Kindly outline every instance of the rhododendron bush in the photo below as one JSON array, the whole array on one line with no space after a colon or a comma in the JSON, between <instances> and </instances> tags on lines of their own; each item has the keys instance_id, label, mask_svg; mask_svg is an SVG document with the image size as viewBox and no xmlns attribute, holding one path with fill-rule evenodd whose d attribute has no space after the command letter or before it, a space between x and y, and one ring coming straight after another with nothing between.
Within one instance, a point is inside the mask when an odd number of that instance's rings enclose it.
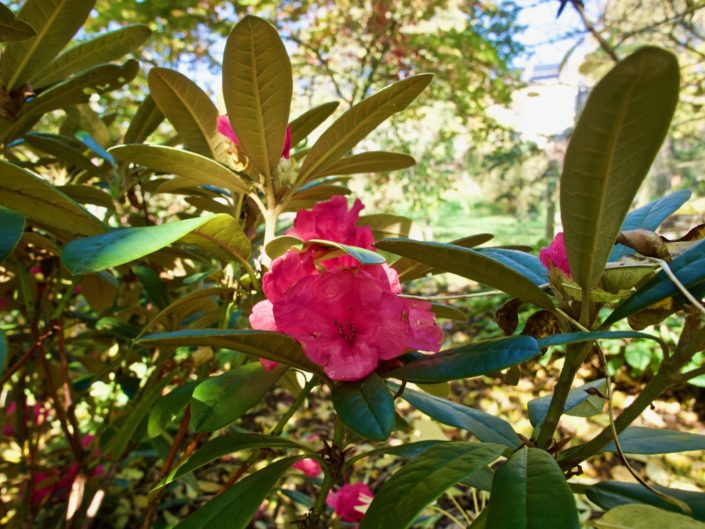
<instances>
[{"instance_id":1,"label":"rhododendron bush","mask_svg":"<svg viewBox=\"0 0 705 529\"><path fill-rule=\"evenodd\" d=\"M145 27L126 28L99 43L105 53L90 54L86 45L61 52L89 13L93 3L79 0L68 10L47 0L30 0L17 17L4 8L2 14L0 209L0 368L3 452L0 523L9 527L217 527L388 528L469 526L486 529L628 527L636 520L657 520L662 527L699 527L704 520L704 494L652 486L624 454L655 454L705 449L705 437L690 433L631 426L657 397L705 372L696 358L705 348L705 245L695 231L671 242L656 231L691 195L682 190L630 212L636 194L668 130L679 92L678 62L669 52L645 46L618 64L593 89L567 148L561 179L562 232L543 250L490 245L490 236L472 234L451 243L410 239L408 220L392 212L371 215L346 186L351 175L408 168L415 162L408 154L363 150L360 142L392 115L405 110L432 80L426 73L402 79L337 115L325 129L317 130L336 112L337 102L320 105L291 120L290 111L296 87L288 54L273 25L252 15L242 19L228 36L222 62L222 110L186 74L155 66L147 73L149 92L122 136L95 141L97 113L87 104L88 95L118 88L138 74L134 59L121 66L90 62L116 59L143 43ZM461 404L448 396L451 382L481 376L508 383L520 367L530 370L540 359L560 374L525 407L533 432L520 432L503 414ZM437 296L418 295L412 280L445 272L503 294L494 337L457 344L444 330L444 320L469 316ZM654 343L664 357L637 397L618 414L613 412L612 381L601 344L611 340ZM613 451L640 482L585 481L583 462ZM602 416L604 428L589 440L560 427L563 415ZM414 441L410 433L417 413L445 426L441 438ZM59 132L36 132L46 113L71 107ZM581 386L575 375L588 362L601 375ZM679 331L664 340L656 327L666 319ZM329 423L301 419L306 411L331 414ZM166 144L154 139L159 126L178 135ZM457 517L435 504L446 493ZM199 477L216 472L218 486ZM74 116L82 116L81 127L71 129ZM579 514L577 499L591 501Z\"/></svg>"}]
</instances>

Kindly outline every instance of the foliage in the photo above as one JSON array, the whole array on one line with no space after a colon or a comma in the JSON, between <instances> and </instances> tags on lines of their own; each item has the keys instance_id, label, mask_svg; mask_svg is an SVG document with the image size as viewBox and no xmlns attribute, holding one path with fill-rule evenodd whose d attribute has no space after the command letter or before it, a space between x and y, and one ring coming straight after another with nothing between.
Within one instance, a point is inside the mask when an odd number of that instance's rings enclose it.
<instances>
[{"instance_id":1,"label":"foliage","mask_svg":"<svg viewBox=\"0 0 705 529\"><path fill-rule=\"evenodd\" d=\"M359 200L349 210L345 198L349 174L408 167L412 161L405 153L356 150L370 133L410 106L432 81L429 74L410 75L352 104L309 145L303 142L336 108L325 103L291 120L295 71L276 29L260 17L244 16L227 36L223 60L223 96L228 117L222 117L204 90L179 71L157 67L148 72L149 91L124 134L129 142L114 146L105 119L85 105L87 92L117 89L136 75L136 63L104 64L140 44L131 31L112 55L103 54L103 44L61 51L80 26L71 7L90 12L91 2L32 0L16 15L3 14L6 44L0 66L4 112L0 240L1 276L0 378L5 405L4 435L17 456L2 465L14 501L2 518L9 527L37 526L248 527L266 498L276 505L274 519L311 529L360 522L361 528L430 526L437 499L460 488L489 492L489 505L474 519L458 508L473 527L566 529L579 526L575 493L586 494L608 511L596 527L650 522L700 525L702 494L604 483L580 487L572 478L582 472L581 463L604 452L629 453L665 453L703 449L703 435L630 426L661 394L705 372L692 362L705 348L703 227L679 241L666 241L653 232L686 198L682 193L627 212L668 130L678 97L679 71L676 57L657 47L640 48L608 72L594 89L569 144L561 181L561 213L565 230L543 261L525 249L487 246L491 235L472 235L447 243L410 239L408 219L395 215L361 216ZM534 434L524 438L505 418L449 400L446 382L485 376L511 380L518 367L558 347L566 347L552 393L527 402ZM441 348L441 329L434 314L458 318L457 310L402 293L401 282L445 271L504 293L495 318L503 334ZM638 396L616 419L612 415L612 384L601 342L612 340L649 340L659 345L663 358ZM456 441L406 442L406 405L463 434ZM607 409L607 426L589 442L577 442L558 425L564 415L593 416ZM310 437L295 412L322 401L335 423ZM235 462L218 490L201 490L196 473L217 459ZM362 465L387 455L409 460L375 483L364 484ZM45 114L64 109L63 133L31 132ZM573 389L577 373L595 351L600 377ZM647 330L675 313L677 341L665 341ZM179 135L166 145L147 141L165 118ZM307 476L305 492L279 487L281 480L299 470ZM289 404L278 409L270 397L286 388ZM134 493L138 511L125 514L123 496ZM55 9L54 22L32 16L39 9ZM277 423L263 424L262 411L274 407ZM33 93L27 89L35 78L53 80ZM80 70L71 70L67 56L82 57ZM612 328L625 320L641 332ZM179 500L174 491L185 486L189 492Z\"/></svg>"}]
</instances>

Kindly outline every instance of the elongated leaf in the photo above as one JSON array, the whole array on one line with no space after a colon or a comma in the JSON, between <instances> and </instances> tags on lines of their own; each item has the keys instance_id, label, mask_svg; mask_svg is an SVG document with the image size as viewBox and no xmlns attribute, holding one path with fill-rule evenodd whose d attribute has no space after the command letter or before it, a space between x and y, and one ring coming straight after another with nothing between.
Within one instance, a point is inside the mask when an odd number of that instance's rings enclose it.
<instances>
[{"instance_id":1,"label":"elongated leaf","mask_svg":"<svg viewBox=\"0 0 705 529\"><path fill-rule=\"evenodd\" d=\"M8 348L7 339L4 331L0 330L0 376L4 371L6 367L8 353Z\"/></svg>"},{"instance_id":2,"label":"elongated leaf","mask_svg":"<svg viewBox=\"0 0 705 529\"><path fill-rule=\"evenodd\" d=\"M83 153L81 149L76 147L72 139L58 135L35 133L27 133L24 139L30 145L46 153L56 157L59 162L70 168L74 167L78 169L84 170L90 175L96 175L100 173L100 169L87 157Z\"/></svg>"},{"instance_id":3,"label":"elongated leaf","mask_svg":"<svg viewBox=\"0 0 705 529\"><path fill-rule=\"evenodd\" d=\"M211 159L196 153L166 146L139 144L128 144L109 148L110 153L119 159L143 165L155 170L187 178L198 184L219 186L226 189L244 193L248 192L249 186L242 178L225 166Z\"/></svg>"},{"instance_id":4,"label":"elongated leaf","mask_svg":"<svg viewBox=\"0 0 705 529\"><path fill-rule=\"evenodd\" d=\"M139 63L131 58L123 66L111 64L94 67L48 89L29 102L23 105L14 124L5 133L5 139L15 138L28 130L45 114L54 110L79 103L87 102L92 94L102 94L117 89L135 78L139 70Z\"/></svg>"},{"instance_id":5,"label":"elongated leaf","mask_svg":"<svg viewBox=\"0 0 705 529\"><path fill-rule=\"evenodd\" d=\"M665 528L682 529L705 529L705 524L684 515L666 511L649 505L630 504L619 506L609 511L601 518L595 521L595 529L661 529Z\"/></svg>"},{"instance_id":6,"label":"elongated leaf","mask_svg":"<svg viewBox=\"0 0 705 529\"><path fill-rule=\"evenodd\" d=\"M193 392L199 381L192 380L187 382L172 390L167 395L160 397L148 412L147 435L150 438L154 438L160 435L164 430L181 412L189 403Z\"/></svg>"},{"instance_id":7,"label":"elongated leaf","mask_svg":"<svg viewBox=\"0 0 705 529\"><path fill-rule=\"evenodd\" d=\"M496 288L508 293L514 297L533 303L543 308L550 308L552 303L548 295L539 288L527 277L497 260L471 249L449 244L401 239L387 239L374 244L379 249L410 258L427 265L444 271L453 273Z\"/></svg>"},{"instance_id":8,"label":"elongated leaf","mask_svg":"<svg viewBox=\"0 0 705 529\"><path fill-rule=\"evenodd\" d=\"M497 470L493 481L487 521L487 527L494 529L580 529L575 501L561 470L551 455L540 449L524 447L513 455L511 459Z\"/></svg>"},{"instance_id":9,"label":"elongated leaf","mask_svg":"<svg viewBox=\"0 0 705 529\"><path fill-rule=\"evenodd\" d=\"M519 273L537 286L545 285L549 282L547 270L536 256L523 252L509 249L499 248L482 248L477 251L498 261Z\"/></svg>"},{"instance_id":10,"label":"elongated leaf","mask_svg":"<svg viewBox=\"0 0 705 529\"><path fill-rule=\"evenodd\" d=\"M51 231L57 229L65 234L76 235L93 235L104 232L107 228L103 223L66 195L33 173L4 161L0 160L0 205L6 206L23 215L32 221Z\"/></svg>"},{"instance_id":11,"label":"elongated leaf","mask_svg":"<svg viewBox=\"0 0 705 529\"><path fill-rule=\"evenodd\" d=\"M58 189L76 201L82 204L91 204L103 207L114 212L115 207L111 196L107 193L96 187L88 185L73 184L71 185L60 186Z\"/></svg>"},{"instance_id":12,"label":"elongated leaf","mask_svg":"<svg viewBox=\"0 0 705 529\"><path fill-rule=\"evenodd\" d=\"M385 446L362 453L347 461L346 464L352 464L362 459L379 455L389 455L396 456L408 459L412 459L418 456L430 448L436 445L446 443L446 441L436 440L427 440L392 446Z\"/></svg>"},{"instance_id":13,"label":"elongated leaf","mask_svg":"<svg viewBox=\"0 0 705 529\"><path fill-rule=\"evenodd\" d=\"M594 503L606 510L625 504L640 503L648 504L666 510L680 513L679 507L663 499L647 489L643 485L635 483L626 483L609 481L596 484L589 487L586 492L587 497ZM682 501L691 508L694 519L705 522L705 493L689 491L652 485L659 491Z\"/></svg>"},{"instance_id":14,"label":"elongated leaf","mask_svg":"<svg viewBox=\"0 0 705 529\"><path fill-rule=\"evenodd\" d=\"M181 239L185 242L202 245L212 252L223 252L231 258L246 259L249 255L249 242L238 228L239 224L230 215L220 214L195 218L154 226L118 229L102 235L73 241L65 247L62 256L63 263L72 274L80 274L99 271L135 260L161 249Z\"/></svg>"},{"instance_id":15,"label":"elongated leaf","mask_svg":"<svg viewBox=\"0 0 705 529\"><path fill-rule=\"evenodd\" d=\"M12 11L8 7L3 4L0 4L0 42L9 42L28 39L35 36L36 33L32 27L27 23L17 19Z\"/></svg>"},{"instance_id":16,"label":"elongated leaf","mask_svg":"<svg viewBox=\"0 0 705 529\"><path fill-rule=\"evenodd\" d=\"M166 387L171 380L174 372L171 372L154 385L145 389L140 399L135 408L131 410L115 437L111 438L108 450L115 457L120 457L127 447L141 423L161 394L162 390Z\"/></svg>"},{"instance_id":17,"label":"elongated leaf","mask_svg":"<svg viewBox=\"0 0 705 529\"><path fill-rule=\"evenodd\" d=\"M590 332L580 332L556 334L538 340L540 348L560 345L605 339L649 339L662 344L662 340L657 336L635 331L594 331Z\"/></svg>"},{"instance_id":18,"label":"elongated leaf","mask_svg":"<svg viewBox=\"0 0 705 529\"><path fill-rule=\"evenodd\" d=\"M160 489L179 478L194 471L223 456L242 450L262 448L269 449L281 448L308 451L306 447L288 439L275 436L245 433L236 433L232 432L211 439L203 445L184 461L170 472L163 481L159 483L152 492Z\"/></svg>"},{"instance_id":19,"label":"elongated leaf","mask_svg":"<svg viewBox=\"0 0 705 529\"><path fill-rule=\"evenodd\" d=\"M257 362L245 365L227 372L221 375L209 378L199 384L193 392L192 403L191 427L197 431L209 432L229 425L240 417L261 400L264 396L286 371L287 366L279 366L268 372Z\"/></svg>"},{"instance_id":20,"label":"elongated leaf","mask_svg":"<svg viewBox=\"0 0 705 529\"><path fill-rule=\"evenodd\" d=\"M304 183L320 176L380 124L392 115L406 108L421 92L430 83L432 76L428 74L423 74L405 79L387 87L352 107L339 118L320 136L307 155L299 173L298 182Z\"/></svg>"},{"instance_id":21,"label":"elongated leaf","mask_svg":"<svg viewBox=\"0 0 705 529\"><path fill-rule=\"evenodd\" d=\"M151 92L151 96L159 109L172 124L187 147L193 151L218 161L224 162L227 158L227 148L224 137L219 134L216 129L218 113L216 108L207 95L192 81L187 77L175 71L163 68L156 67L149 70L148 81Z\"/></svg>"},{"instance_id":22,"label":"elongated leaf","mask_svg":"<svg viewBox=\"0 0 705 529\"><path fill-rule=\"evenodd\" d=\"M360 529L370 529L385 528L406 529L412 524L416 517L426 506L434 501L447 489L476 472L486 468L505 452L506 447L500 445L456 442L448 442L431 447L403 467L385 482L370 505L360 525Z\"/></svg>"},{"instance_id":23,"label":"elongated leaf","mask_svg":"<svg viewBox=\"0 0 705 529\"><path fill-rule=\"evenodd\" d=\"M638 311L676 294L680 291L662 270L643 285L630 297L623 301L605 321L602 326L607 326ZM682 284L687 288L693 287L702 281L705 276L705 240L699 242L675 259L670 264L671 270Z\"/></svg>"},{"instance_id":24,"label":"elongated leaf","mask_svg":"<svg viewBox=\"0 0 705 529\"><path fill-rule=\"evenodd\" d=\"M423 413L442 423L468 431L481 441L488 443L499 443L514 450L521 445L522 441L508 422L477 409L465 406L425 393L416 391L406 388L402 395L403 399Z\"/></svg>"},{"instance_id":25,"label":"elongated leaf","mask_svg":"<svg viewBox=\"0 0 705 529\"><path fill-rule=\"evenodd\" d=\"M17 88L27 81L37 72L44 68L66 45L84 23L95 3L95 0L27 0L17 15L18 19L28 24L36 33L35 37L17 42L13 42L7 45L0 61L0 79L8 92Z\"/></svg>"},{"instance_id":26,"label":"elongated leaf","mask_svg":"<svg viewBox=\"0 0 705 529\"><path fill-rule=\"evenodd\" d=\"M151 31L147 26L139 24L128 26L108 32L73 47L64 52L39 72L34 75L30 81L33 86L41 88L63 80L75 73L100 64L111 62L140 47L150 37Z\"/></svg>"},{"instance_id":27,"label":"elongated leaf","mask_svg":"<svg viewBox=\"0 0 705 529\"><path fill-rule=\"evenodd\" d=\"M643 229L651 231L655 231L665 219L681 207L691 197L691 191L687 190L680 190L660 199L656 200L628 213L619 231L625 231L637 229ZM610 262L618 260L627 253L635 253L631 249L618 243L613 249L609 258Z\"/></svg>"},{"instance_id":28,"label":"elongated leaf","mask_svg":"<svg viewBox=\"0 0 705 529\"><path fill-rule=\"evenodd\" d=\"M417 383L435 383L488 374L522 362L539 354L540 350L539 343L531 336L512 336L503 338L482 341L424 356L414 360L386 374L390 377Z\"/></svg>"},{"instance_id":29,"label":"elongated leaf","mask_svg":"<svg viewBox=\"0 0 705 529\"><path fill-rule=\"evenodd\" d=\"M394 425L394 400L389 390L380 377L373 373L362 381L347 383L337 383L332 385L332 401L339 418L352 430L366 438L383 441L388 438Z\"/></svg>"},{"instance_id":30,"label":"elongated leaf","mask_svg":"<svg viewBox=\"0 0 705 529\"><path fill-rule=\"evenodd\" d=\"M606 379L602 378L585 384L570 391L566 400L563 412L569 415L583 417L588 417L600 413L604 409L605 399L600 395L605 395L606 387ZM550 405L552 395L547 395L529 401L528 406L528 411L531 424L535 427L539 427L543 421ZM600 394L596 394L590 390L597 390Z\"/></svg>"},{"instance_id":31,"label":"elongated leaf","mask_svg":"<svg viewBox=\"0 0 705 529\"><path fill-rule=\"evenodd\" d=\"M302 458L302 456L295 456L279 460L270 464L262 470L248 476L237 483L177 524L174 529L208 529L216 527L226 527L230 529L245 529L261 504L275 484L294 462Z\"/></svg>"},{"instance_id":32,"label":"elongated leaf","mask_svg":"<svg viewBox=\"0 0 705 529\"><path fill-rule=\"evenodd\" d=\"M326 120L339 106L339 102L335 101L322 104L307 111L290 122L292 139L291 140L292 147L296 146L307 137L314 130Z\"/></svg>"},{"instance_id":33,"label":"elongated leaf","mask_svg":"<svg viewBox=\"0 0 705 529\"><path fill-rule=\"evenodd\" d=\"M566 154L560 189L561 214L564 228L567 253L573 277L583 289L590 289L596 285L607 261L624 218L664 139L678 99L679 81L678 61L672 54L654 47L643 47L614 67L592 90L572 137Z\"/></svg>"},{"instance_id":34,"label":"elongated leaf","mask_svg":"<svg viewBox=\"0 0 705 529\"><path fill-rule=\"evenodd\" d=\"M368 226L372 229L373 235L376 241L386 238L399 237L408 237L412 224L412 220L404 216L388 214L373 214L363 216L359 218L358 224L364 226Z\"/></svg>"},{"instance_id":35,"label":"elongated leaf","mask_svg":"<svg viewBox=\"0 0 705 529\"><path fill-rule=\"evenodd\" d=\"M390 171L402 169L414 166L416 162L414 158L406 154L400 153L381 151L372 151L344 157L317 176L322 177L336 175L343 175L363 173L372 173Z\"/></svg>"},{"instance_id":36,"label":"elongated leaf","mask_svg":"<svg viewBox=\"0 0 705 529\"><path fill-rule=\"evenodd\" d=\"M238 330L200 329L193 330L188 329L179 331L148 335L138 340L143 345L152 347L205 346L230 349L282 363L290 366L320 374L322 373L321 368L307 359L298 343L290 337L279 333L260 331Z\"/></svg>"},{"instance_id":37,"label":"elongated leaf","mask_svg":"<svg viewBox=\"0 0 705 529\"><path fill-rule=\"evenodd\" d=\"M467 321L468 317L466 313L452 305L443 304L434 302L432 302L431 305L432 310L437 318L444 318L451 319L459 321Z\"/></svg>"},{"instance_id":38,"label":"elongated leaf","mask_svg":"<svg viewBox=\"0 0 705 529\"><path fill-rule=\"evenodd\" d=\"M252 16L245 16L233 29L226 42L223 60L223 96L231 125L243 149L254 166L269 179L280 161L289 117L293 87L291 63L283 43L274 27L262 19Z\"/></svg>"},{"instance_id":39,"label":"elongated leaf","mask_svg":"<svg viewBox=\"0 0 705 529\"><path fill-rule=\"evenodd\" d=\"M381 264L386 262L383 256L373 251L358 247L344 244L333 241L330 241L318 239L312 239L307 243L335 248L354 258L362 264Z\"/></svg>"},{"instance_id":40,"label":"elongated leaf","mask_svg":"<svg viewBox=\"0 0 705 529\"><path fill-rule=\"evenodd\" d=\"M705 450L705 436L680 431L631 426L619 434L620 445L625 453L642 454L660 454L698 450ZM614 443L610 443L602 450L606 452L616 452Z\"/></svg>"},{"instance_id":41,"label":"elongated leaf","mask_svg":"<svg viewBox=\"0 0 705 529\"><path fill-rule=\"evenodd\" d=\"M0 206L0 263L10 255L23 234L26 220L24 216L10 209Z\"/></svg>"},{"instance_id":42,"label":"elongated leaf","mask_svg":"<svg viewBox=\"0 0 705 529\"><path fill-rule=\"evenodd\" d=\"M144 142L158 127L165 118L165 116L157 106L150 94L142 100L142 101L130 123L129 127L125 134L124 141L127 144Z\"/></svg>"}]
</instances>

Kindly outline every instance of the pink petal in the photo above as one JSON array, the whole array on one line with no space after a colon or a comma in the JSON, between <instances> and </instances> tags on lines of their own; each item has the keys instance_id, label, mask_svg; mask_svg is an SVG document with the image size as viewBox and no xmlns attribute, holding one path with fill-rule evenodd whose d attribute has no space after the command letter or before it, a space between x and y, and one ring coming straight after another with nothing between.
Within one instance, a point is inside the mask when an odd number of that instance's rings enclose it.
<instances>
[{"instance_id":1,"label":"pink petal","mask_svg":"<svg viewBox=\"0 0 705 529\"><path fill-rule=\"evenodd\" d=\"M302 278L309 275L316 273L316 268L314 264L312 252L303 252L296 249L290 249L283 255L275 259L272 263L271 269L263 277L262 284L263 290L266 296L270 301L275 302L283 296L291 286Z\"/></svg>"},{"instance_id":2,"label":"pink petal","mask_svg":"<svg viewBox=\"0 0 705 529\"><path fill-rule=\"evenodd\" d=\"M253 306L252 311L249 317L249 321L252 328L256 330L271 331L276 332L278 331L273 312L273 306L271 302L267 300L263 300ZM266 371L270 371L277 367L279 363L271 360L259 357L259 361Z\"/></svg>"},{"instance_id":3,"label":"pink petal","mask_svg":"<svg viewBox=\"0 0 705 529\"><path fill-rule=\"evenodd\" d=\"M237 145L239 145L239 141L235 133L233 128L227 115L220 115L217 119L217 128L218 132L224 136Z\"/></svg>"},{"instance_id":4,"label":"pink petal","mask_svg":"<svg viewBox=\"0 0 705 529\"><path fill-rule=\"evenodd\" d=\"M290 159L290 153L292 145L291 127L287 126L285 134L285 138L282 152L281 157L286 159Z\"/></svg>"},{"instance_id":5,"label":"pink petal","mask_svg":"<svg viewBox=\"0 0 705 529\"><path fill-rule=\"evenodd\" d=\"M571 277L571 273L566 250L564 238L564 234L560 231L555 237L553 241L539 252L539 258L544 267L548 269L554 267L559 269L564 272L567 276Z\"/></svg>"},{"instance_id":6,"label":"pink petal","mask_svg":"<svg viewBox=\"0 0 705 529\"><path fill-rule=\"evenodd\" d=\"M326 502L334 511L342 521L351 522L360 522L364 517L364 510L374 495L368 486L362 483L346 484L336 491L330 491L327 497Z\"/></svg>"},{"instance_id":7,"label":"pink petal","mask_svg":"<svg viewBox=\"0 0 705 529\"><path fill-rule=\"evenodd\" d=\"M310 458L306 458L299 460L292 465L292 468L300 470L307 476L312 477L317 477L322 471L320 463L316 459Z\"/></svg>"}]
</instances>

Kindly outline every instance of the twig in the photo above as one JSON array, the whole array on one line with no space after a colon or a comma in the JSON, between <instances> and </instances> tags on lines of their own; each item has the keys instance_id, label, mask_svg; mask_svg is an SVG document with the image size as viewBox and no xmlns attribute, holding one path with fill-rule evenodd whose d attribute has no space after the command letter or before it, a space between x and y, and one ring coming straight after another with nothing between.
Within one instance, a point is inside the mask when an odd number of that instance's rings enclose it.
<instances>
[{"instance_id":1,"label":"twig","mask_svg":"<svg viewBox=\"0 0 705 529\"><path fill-rule=\"evenodd\" d=\"M42 345L45 340L53 333L53 329L50 329L38 337L32 347L28 350L10 367L3 374L0 378L0 388L13 376Z\"/></svg>"},{"instance_id":2,"label":"twig","mask_svg":"<svg viewBox=\"0 0 705 529\"><path fill-rule=\"evenodd\" d=\"M648 257L647 259L658 264L664 272L677 288L693 305L697 309L705 315L705 308L700 301L698 301L680 281L673 272L668 263L661 259L653 257Z\"/></svg>"},{"instance_id":3,"label":"twig","mask_svg":"<svg viewBox=\"0 0 705 529\"><path fill-rule=\"evenodd\" d=\"M572 5L578 13L585 27L595 38L598 42L600 46L614 62L619 62L619 58L614 49L601 35L587 17L581 4L578 0L570 0Z\"/></svg>"}]
</instances>

